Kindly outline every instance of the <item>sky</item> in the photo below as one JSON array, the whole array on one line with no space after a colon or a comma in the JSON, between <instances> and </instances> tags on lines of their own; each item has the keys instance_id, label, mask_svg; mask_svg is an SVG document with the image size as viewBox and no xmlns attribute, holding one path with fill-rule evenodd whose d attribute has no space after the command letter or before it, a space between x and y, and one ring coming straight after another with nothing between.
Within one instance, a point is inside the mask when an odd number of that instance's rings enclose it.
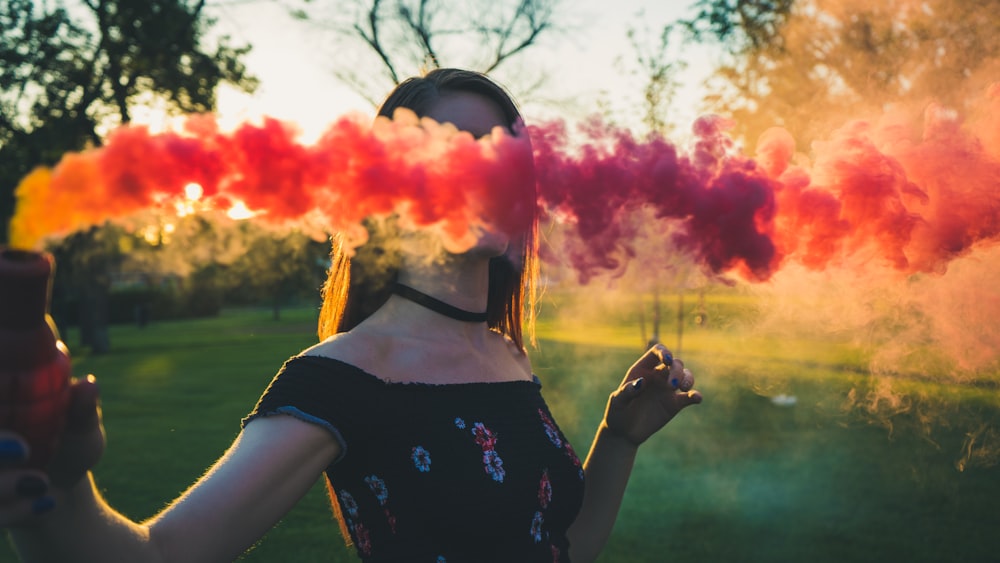
<instances>
[{"instance_id":1,"label":"sky","mask_svg":"<svg viewBox=\"0 0 1000 563\"><path fill-rule=\"evenodd\" d=\"M336 56L321 33L291 18L279 2L268 0L223 2L211 4L218 32L230 35L235 44L253 44L253 50L246 58L248 69L262 81L257 92L250 96L225 87L219 93L219 117L224 125L257 119L264 115L295 122L303 129L306 138L318 135L325 125L341 115L351 112L373 113L372 105L335 78ZM521 100L528 119L557 117L572 118L596 112L602 99L630 127L629 116L641 114L626 109L637 101L642 83L622 69L621 60L634 55L626 35L629 28L647 29L652 40L663 25L684 15L690 2L654 0L617 0L612 10L604 0L575 0L562 2L557 20L565 29L542 36L540 42L519 56L515 63L549 75L545 86L536 93L536 99ZM683 74L674 122L686 128L697 116L697 100L700 96L700 85L709 67L709 54L689 49L685 53L689 69Z\"/></svg>"}]
</instances>

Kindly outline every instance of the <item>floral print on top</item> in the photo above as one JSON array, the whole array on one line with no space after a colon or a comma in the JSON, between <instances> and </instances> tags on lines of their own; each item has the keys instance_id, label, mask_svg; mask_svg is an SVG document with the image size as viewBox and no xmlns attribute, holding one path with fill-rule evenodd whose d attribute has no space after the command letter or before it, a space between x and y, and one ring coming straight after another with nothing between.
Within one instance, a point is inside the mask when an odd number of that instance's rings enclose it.
<instances>
[{"instance_id":1,"label":"floral print on top","mask_svg":"<svg viewBox=\"0 0 1000 563\"><path fill-rule=\"evenodd\" d=\"M552 444L559 448L564 448L566 454L578 470L578 476L581 481L585 478L582 464L579 458L568 441L564 440L558 428L546 412L539 408L538 413L545 429L545 432Z\"/></svg>"},{"instance_id":2,"label":"floral print on top","mask_svg":"<svg viewBox=\"0 0 1000 563\"><path fill-rule=\"evenodd\" d=\"M371 543L369 534L367 528L359 520L358 506L354 498L349 492L343 490L338 493L343 514L348 528L351 533L360 555L364 556L370 554L371 550Z\"/></svg>"},{"instance_id":3,"label":"floral print on top","mask_svg":"<svg viewBox=\"0 0 1000 563\"><path fill-rule=\"evenodd\" d=\"M473 426L472 433L474 437L474 442L482 448L482 457L484 468L487 474L491 476L494 481L502 483L506 474L503 465L503 461L495 449L497 438L495 434L481 422L476 422Z\"/></svg>"},{"instance_id":4,"label":"floral print on top","mask_svg":"<svg viewBox=\"0 0 1000 563\"><path fill-rule=\"evenodd\" d=\"M383 480L372 474L364 479L370 490L375 496L378 502L384 509L386 520L393 534L396 534L396 519L387 506L388 500L388 490Z\"/></svg>"},{"instance_id":5,"label":"floral print on top","mask_svg":"<svg viewBox=\"0 0 1000 563\"><path fill-rule=\"evenodd\" d=\"M421 446L416 446L412 448L412 461L417 470L423 473L430 471L431 459L429 452Z\"/></svg>"},{"instance_id":6,"label":"floral print on top","mask_svg":"<svg viewBox=\"0 0 1000 563\"><path fill-rule=\"evenodd\" d=\"M551 483L548 474L548 469L544 469L538 484L538 491L537 496L540 510L536 511L531 524L530 535L536 543L542 542L546 535L543 528L544 520L544 512L551 501L553 492Z\"/></svg>"},{"instance_id":7,"label":"floral print on top","mask_svg":"<svg viewBox=\"0 0 1000 563\"><path fill-rule=\"evenodd\" d=\"M539 482L538 497L541 508L546 509L552 497L552 489L548 474L548 469L544 470L541 478Z\"/></svg>"},{"instance_id":8,"label":"floral print on top","mask_svg":"<svg viewBox=\"0 0 1000 563\"><path fill-rule=\"evenodd\" d=\"M565 534L578 513L583 493L581 464L545 404L538 380L444 385L387 383L351 365L327 358L300 356L288 360L243 424L264 416L302 413L302 420L326 427L341 444L344 455L325 470L350 537L361 560L367 563L398 561L426 562L503 561L566 563L569 544Z\"/></svg>"},{"instance_id":9,"label":"floral print on top","mask_svg":"<svg viewBox=\"0 0 1000 563\"><path fill-rule=\"evenodd\" d=\"M543 409L539 408L537 411L543 424L545 433L549 440L557 447L562 447L563 444L561 436L559 431L555 424Z\"/></svg>"}]
</instances>

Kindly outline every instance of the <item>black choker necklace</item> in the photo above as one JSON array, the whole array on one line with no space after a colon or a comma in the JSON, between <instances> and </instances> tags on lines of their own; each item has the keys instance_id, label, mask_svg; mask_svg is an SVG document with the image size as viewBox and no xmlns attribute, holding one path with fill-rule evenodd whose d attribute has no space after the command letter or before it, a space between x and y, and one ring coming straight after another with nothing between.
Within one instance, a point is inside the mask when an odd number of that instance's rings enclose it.
<instances>
[{"instance_id":1,"label":"black choker necklace","mask_svg":"<svg viewBox=\"0 0 1000 563\"><path fill-rule=\"evenodd\" d=\"M392 289L393 293L440 314L456 320L467 322L487 322L487 312L478 313L460 309L410 287L397 282L394 284Z\"/></svg>"}]
</instances>

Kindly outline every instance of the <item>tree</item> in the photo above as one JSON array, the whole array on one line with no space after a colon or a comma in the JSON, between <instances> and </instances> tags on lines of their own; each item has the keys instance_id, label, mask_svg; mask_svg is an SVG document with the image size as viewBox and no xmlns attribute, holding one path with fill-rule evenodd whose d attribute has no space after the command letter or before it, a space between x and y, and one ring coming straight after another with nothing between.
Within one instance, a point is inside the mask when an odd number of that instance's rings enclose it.
<instances>
[{"instance_id":1,"label":"tree","mask_svg":"<svg viewBox=\"0 0 1000 563\"><path fill-rule=\"evenodd\" d=\"M36 165L53 165L63 153L102 143L98 130L131 121L131 108L138 103L160 102L168 112L200 112L214 109L216 85L226 80L249 91L255 87L255 80L246 74L241 58L250 48L233 48L224 36L210 49L203 44L205 32L214 23L203 15L204 0L82 0L71 7L28 0L7 0L0 4L0 175L0 242L7 239L6 221L13 211L13 191L20 179Z\"/></svg>"},{"instance_id":2,"label":"tree","mask_svg":"<svg viewBox=\"0 0 1000 563\"><path fill-rule=\"evenodd\" d=\"M109 298L112 274L125 259L119 241L122 234L119 228L110 226L105 228L93 227L87 230L71 234L52 250L56 263L53 291L52 313L61 330L65 330L69 323L64 320L75 315L80 332L79 337L80 344L89 348L96 354L105 353L110 350L109 323Z\"/></svg>"},{"instance_id":3,"label":"tree","mask_svg":"<svg viewBox=\"0 0 1000 563\"><path fill-rule=\"evenodd\" d=\"M13 193L18 182L35 166L55 164L63 153L101 144L100 129L129 122L134 105L158 103L170 112L199 112L214 109L216 86L223 80L252 91L256 81L246 74L241 58L250 48L233 48L225 37L206 47L205 32L214 23L203 15L204 0L81 0L73 5L25 0L6 0L0 4L0 242L6 241L14 202ZM107 301L108 283L92 283L85 288L83 309L94 308L94 314L83 315L81 332L96 353L108 350L106 315L101 312ZM61 269L74 272L79 280L106 279L108 261L73 252L65 257ZM99 231L92 229L71 241L77 248L102 247ZM66 264L80 256L78 264Z\"/></svg>"},{"instance_id":4,"label":"tree","mask_svg":"<svg viewBox=\"0 0 1000 563\"><path fill-rule=\"evenodd\" d=\"M846 119L881 111L885 104L923 103L932 98L960 111L971 91L978 94L994 79L1000 63L1000 0L972 0L961 2L946 0L872 2L833 0L699 0L697 16L684 23L696 41L720 41L731 58L717 73L720 94L708 101L718 110L736 118L737 132L752 142L768 126L785 126L804 145Z\"/></svg>"},{"instance_id":5,"label":"tree","mask_svg":"<svg viewBox=\"0 0 1000 563\"><path fill-rule=\"evenodd\" d=\"M496 0L488 2L470 2L439 0L354 0L350 9L337 2L332 16L324 16L312 0L299 0L291 12L299 19L316 23L320 28L332 30L339 39L346 40L348 45L362 48L362 57L367 56L382 72L371 73L372 64L361 62L349 68L336 68L334 74L375 106L379 103L383 94L406 77L445 65L472 68L488 74L537 43L541 36L554 28L555 7L559 0Z\"/></svg>"},{"instance_id":6,"label":"tree","mask_svg":"<svg viewBox=\"0 0 1000 563\"><path fill-rule=\"evenodd\" d=\"M665 25L654 40L650 40L648 30L630 27L627 34L633 52L634 62L639 68L634 72L641 77L644 83L642 89L644 114L642 120L648 133L666 136L677 126L669 119L670 109L680 85L678 75L688 66L676 51L678 35L674 25Z\"/></svg>"},{"instance_id":7,"label":"tree","mask_svg":"<svg viewBox=\"0 0 1000 563\"><path fill-rule=\"evenodd\" d=\"M238 289L245 293L250 292L254 301L270 301L274 319L279 321L281 309L294 298L302 296L316 297L325 277L325 273L328 266L329 243L317 241L300 232L277 233L264 229L255 229L252 224L244 224L243 232L247 239L246 250L231 266L230 279L239 282Z\"/></svg>"},{"instance_id":8,"label":"tree","mask_svg":"<svg viewBox=\"0 0 1000 563\"><path fill-rule=\"evenodd\" d=\"M689 20L682 20L678 23L685 27L693 38L698 41L716 39L726 44L729 51L738 54L780 47L783 27L790 15L796 0L697 0L691 7L697 10L697 15Z\"/></svg>"}]
</instances>

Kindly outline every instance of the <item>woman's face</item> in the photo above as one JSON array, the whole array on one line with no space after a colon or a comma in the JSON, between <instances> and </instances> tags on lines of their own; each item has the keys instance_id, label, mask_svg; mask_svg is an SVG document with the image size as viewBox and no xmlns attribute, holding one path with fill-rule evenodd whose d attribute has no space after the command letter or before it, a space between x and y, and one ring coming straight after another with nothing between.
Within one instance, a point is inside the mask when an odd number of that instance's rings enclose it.
<instances>
[{"instance_id":1,"label":"woman's face","mask_svg":"<svg viewBox=\"0 0 1000 563\"><path fill-rule=\"evenodd\" d=\"M440 97L430 108L426 116L440 123L450 123L454 125L460 130L468 132L477 138L490 134L495 126L509 127L499 106L486 97L475 93L458 91L460 92L445 92Z\"/></svg>"},{"instance_id":2,"label":"woman's face","mask_svg":"<svg viewBox=\"0 0 1000 563\"><path fill-rule=\"evenodd\" d=\"M426 116L440 123L450 123L460 130L468 132L477 139L490 134L494 127L500 126L506 128L510 126L498 105L485 96L469 92L446 92L431 107ZM503 233L491 230L480 229L476 234L477 244L468 252L493 256L504 254L509 244L509 237Z\"/></svg>"}]
</instances>

